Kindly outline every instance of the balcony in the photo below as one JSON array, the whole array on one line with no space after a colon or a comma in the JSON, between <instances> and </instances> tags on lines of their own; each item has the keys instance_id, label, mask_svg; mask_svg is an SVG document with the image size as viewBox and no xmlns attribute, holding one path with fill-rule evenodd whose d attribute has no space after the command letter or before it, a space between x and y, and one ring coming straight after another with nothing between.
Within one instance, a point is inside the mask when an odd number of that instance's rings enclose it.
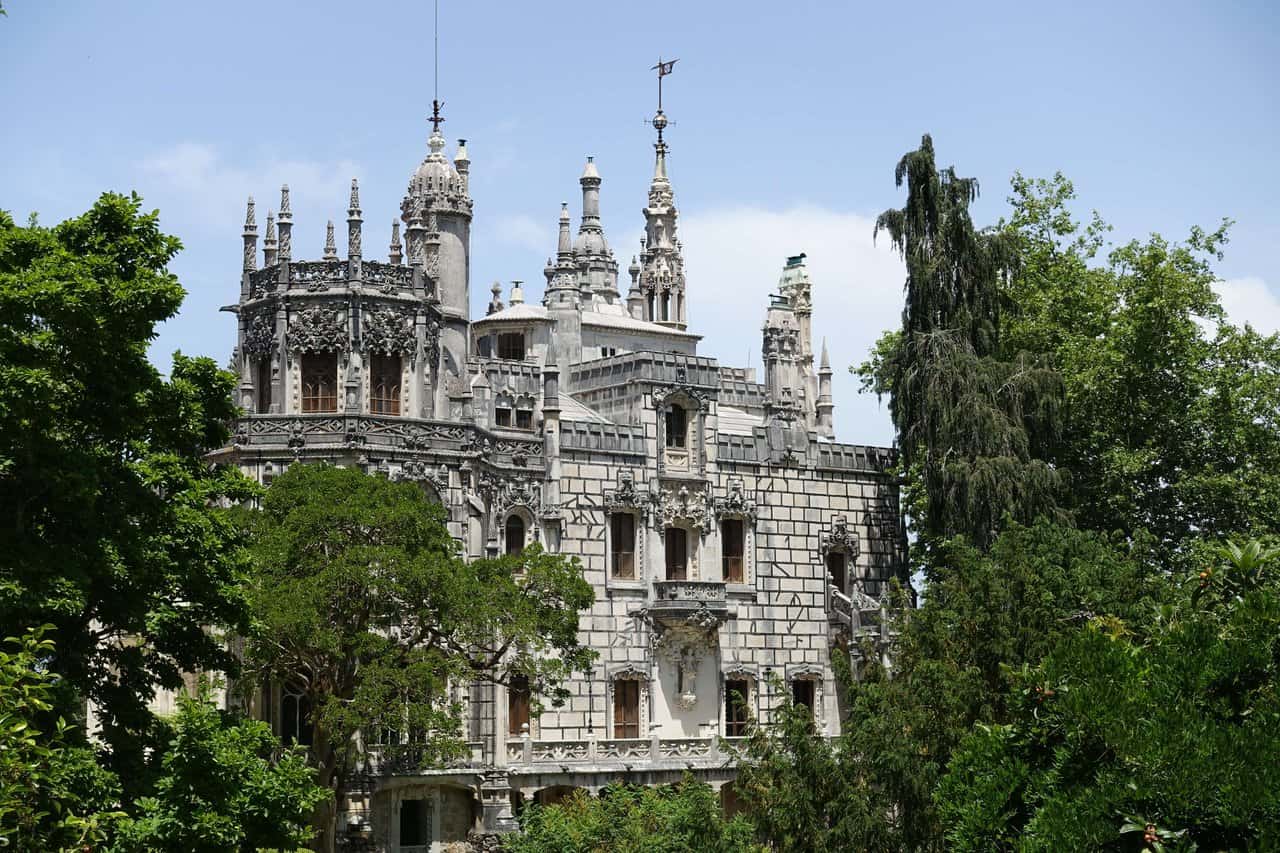
<instances>
[{"instance_id":1,"label":"balcony","mask_svg":"<svg viewBox=\"0 0 1280 853\"><path fill-rule=\"evenodd\" d=\"M851 595L845 595L838 587L830 585L827 594L827 610L830 623L836 633L845 635L853 644L865 638L880 642L888 641L889 635L889 621L883 603L855 588Z\"/></svg>"},{"instance_id":2,"label":"balcony","mask_svg":"<svg viewBox=\"0 0 1280 853\"><path fill-rule=\"evenodd\" d=\"M733 757L732 750L742 745L746 738L695 737L687 738L654 738L595 739L552 741L534 740L530 738L513 738L506 743L507 766L518 769L567 770L594 768L618 770L641 766L654 769L722 766Z\"/></svg>"},{"instance_id":3,"label":"balcony","mask_svg":"<svg viewBox=\"0 0 1280 853\"><path fill-rule=\"evenodd\" d=\"M681 580L654 581L653 598L650 608L652 614L659 617L666 616L684 620L704 614L709 623L719 623L727 613L725 584L720 581Z\"/></svg>"}]
</instances>

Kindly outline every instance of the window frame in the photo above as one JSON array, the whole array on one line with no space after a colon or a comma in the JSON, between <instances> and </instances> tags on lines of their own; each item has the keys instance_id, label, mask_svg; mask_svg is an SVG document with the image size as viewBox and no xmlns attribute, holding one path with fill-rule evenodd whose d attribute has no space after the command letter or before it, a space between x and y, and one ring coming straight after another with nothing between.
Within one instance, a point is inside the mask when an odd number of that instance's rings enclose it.
<instances>
[{"instance_id":1,"label":"window frame","mask_svg":"<svg viewBox=\"0 0 1280 853\"><path fill-rule=\"evenodd\" d=\"M743 585L747 584L747 526L746 519L738 516L727 516L721 518L719 522L721 541L721 569L722 581L727 584ZM737 554L731 553L728 545L731 540L725 531L729 525L736 525L737 531ZM736 560L737 578L733 577L732 560Z\"/></svg>"},{"instance_id":2,"label":"window frame","mask_svg":"<svg viewBox=\"0 0 1280 853\"><path fill-rule=\"evenodd\" d=\"M754 678L744 673L727 673L724 679L724 699L722 713L724 724L724 737L745 737L751 718L751 709L754 696ZM734 692L740 693L741 701L734 702ZM742 689L738 690L739 685Z\"/></svg>"},{"instance_id":3,"label":"window frame","mask_svg":"<svg viewBox=\"0 0 1280 853\"><path fill-rule=\"evenodd\" d=\"M638 520L636 512L616 512L609 515L609 577L611 581L634 582L641 580L638 570ZM618 547L619 529L619 522L625 522L629 527L630 548L624 551ZM628 574L624 575L619 572L620 557L629 557Z\"/></svg>"},{"instance_id":4,"label":"window frame","mask_svg":"<svg viewBox=\"0 0 1280 853\"><path fill-rule=\"evenodd\" d=\"M528 352L527 336L525 330L500 332L495 333L495 346L494 350L497 359L507 361L523 361L527 358ZM515 338L520 339L518 348L513 345ZM518 351L518 355L512 354Z\"/></svg>"},{"instance_id":5,"label":"window frame","mask_svg":"<svg viewBox=\"0 0 1280 853\"><path fill-rule=\"evenodd\" d=\"M614 739L638 739L642 737L642 723L641 719L642 703L642 680L633 676L623 676L612 679L612 722L611 729ZM627 706L623 705L624 693L627 700ZM634 720L626 719L633 714Z\"/></svg>"},{"instance_id":6,"label":"window frame","mask_svg":"<svg viewBox=\"0 0 1280 853\"><path fill-rule=\"evenodd\" d=\"M527 733L532 734L532 693L528 675L518 674L510 678L507 687L508 736L521 736Z\"/></svg>"},{"instance_id":7,"label":"window frame","mask_svg":"<svg viewBox=\"0 0 1280 853\"><path fill-rule=\"evenodd\" d=\"M690 548L689 544L690 534L689 530L678 525L671 525L664 528L663 537L664 559L664 581L679 581L692 579L693 574L690 556ZM672 577L673 562L672 555L673 533L678 533L681 538L679 544L683 552L683 557L680 567L680 576Z\"/></svg>"},{"instance_id":8,"label":"window frame","mask_svg":"<svg viewBox=\"0 0 1280 853\"><path fill-rule=\"evenodd\" d=\"M403 358L397 354L371 353L369 360L369 413L376 415L401 416L401 394L403 383ZM390 389L387 381L391 380Z\"/></svg>"},{"instance_id":9,"label":"window frame","mask_svg":"<svg viewBox=\"0 0 1280 853\"><path fill-rule=\"evenodd\" d=\"M334 414L338 412L338 357L336 353L326 352L302 352L299 357L299 411L304 414ZM325 393L324 378L331 380L331 391ZM308 393L311 384L318 386L318 390L312 393ZM318 366L323 363L325 366L323 374ZM313 378L320 375L320 382Z\"/></svg>"},{"instance_id":10,"label":"window frame","mask_svg":"<svg viewBox=\"0 0 1280 853\"><path fill-rule=\"evenodd\" d=\"M520 555L528 543L529 532L530 526L521 514L513 512L506 517L503 524L503 555ZM521 533L519 546L513 550L512 546L511 535L513 524L518 524Z\"/></svg>"}]
</instances>

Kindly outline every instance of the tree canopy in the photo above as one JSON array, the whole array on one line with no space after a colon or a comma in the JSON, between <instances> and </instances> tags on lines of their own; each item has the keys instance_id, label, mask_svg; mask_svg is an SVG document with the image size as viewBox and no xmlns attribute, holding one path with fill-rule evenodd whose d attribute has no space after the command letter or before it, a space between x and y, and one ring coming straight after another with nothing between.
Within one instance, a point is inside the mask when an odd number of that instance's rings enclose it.
<instances>
[{"instance_id":1,"label":"tree canopy","mask_svg":"<svg viewBox=\"0 0 1280 853\"><path fill-rule=\"evenodd\" d=\"M249 591L255 625L246 646L250 676L288 684L305 696L312 711L308 733L322 781L340 801L352 768L379 731L390 733L378 747L380 761L404 761L409 771L440 764L462 750L460 693L474 681L507 682L516 674L527 678L533 692L559 702L566 676L587 666L594 654L578 642L578 613L593 602L593 593L575 560L548 554L536 546L498 559L463 560L446 528L442 509L413 482L394 482L349 468L296 464L271 484L259 512L251 514L256 569Z\"/></svg>"},{"instance_id":2,"label":"tree canopy","mask_svg":"<svg viewBox=\"0 0 1280 853\"><path fill-rule=\"evenodd\" d=\"M48 229L33 222L22 228L0 212L0 516L0 624L22 629L48 624L57 646L49 665L62 679L61 701L68 712L81 698L93 701L116 762L140 761L140 736L152 723L146 704L156 689L181 687L181 673L234 667L221 631L247 629L241 581L246 564L239 531L219 504L248 497L253 486L235 470L209 467L201 455L222 443L235 410L229 396L235 380L208 359L176 355L167 380L146 358L157 324L176 313L184 292L167 265L181 244L161 231L157 213L142 213L140 198L107 193L85 214Z\"/></svg>"}]
</instances>

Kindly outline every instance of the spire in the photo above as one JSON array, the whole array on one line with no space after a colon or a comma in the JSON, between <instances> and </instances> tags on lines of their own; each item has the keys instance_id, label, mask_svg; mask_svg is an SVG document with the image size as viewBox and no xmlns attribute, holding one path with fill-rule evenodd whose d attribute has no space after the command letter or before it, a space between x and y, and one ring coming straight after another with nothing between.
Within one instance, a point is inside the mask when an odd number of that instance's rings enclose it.
<instances>
[{"instance_id":1,"label":"spire","mask_svg":"<svg viewBox=\"0 0 1280 853\"><path fill-rule=\"evenodd\" d=\"M820 362L820 372L824 372L830 374L831 372L826 337L823 338Z\"/></svg>"},{"instance_id":2,"label":"spire","mask_svg":"<svg viewBox=\"0 0 1280 853\"><path fill-rule=\"evenodd\" d=\"M645 319L684 330L688 327L682 252L677 236L677 213L672 186L668 176L666 157L669 151L663 133L670 124L662 107L662 78L671 73L676 60L665 62L660 59L654 69L658 71L659 95L657 112L651 122L657 133L654 174L649 187L647 206L644 210L645 228L640 259L641 270L639 286Z\"/></svg>"},{"instance_id":3,"label":"spire","mask_svg":"<svg viewBox=\"0 0 1280 853\"><path fill-rule=\"evenodd\" d=\"M572 254L572 247L570 233L570 216L567 202L562 202L559 220L559 224L557 254L558 257L566 257Z\"/></svg>"},{"instance_id":4,"label":"spire","mask_svg":"<svg viewBox=\"0 0 1280 853\"><path fill-rule=\"evenodd\" d=\"M243 271L247 273L256 270L257 236L257 230L255 216L255 203L253 197L249 196L247 201L246 216L243 233L244 248Z\"/></svg>"},{"instance_id":5,"label":"spire","mask_svg":"<svg viewBox=\"0 0 1280 853\"><path fill-rule=\"evenodd\" d=\"M824 337L822 346L816 406L816 419L815 427L820 437L834 440L832 381L832 371L830 365L826 341Z\"/></svg>"},{"instance_id":6,"label":"spire","mask_svg":"<svg viewBox=\"0 0 1280 853\"><path fill-rule=\"evenodd\" d=\"M353 260L359 260L362 254L362 213L360 205L358 184L357 179L353 177L351 183L351 188L348 212L348 257Z\"/></svg>"},{"instance_id":7,"label":"spire","mask_svg":"<svg viewBox=\"0 0 1280 853\"><path fill-rule=\"evenodd\" d=\"M326 261L334 261L338 260L336 252L336 248L333 222L330 219L327 223L326 240L322 259Z\"/></svg>"},{"instance_id":8,"label":"spire","mask_svg":"<svg viewBox=\"0 0 1280 853\"><path fill-rule=\"evenodd\" d=\"M264 240L264 265L269 267L276 264L277 260L277 248L276 229L274 213L269 210L266 223L266 228Z\"/></svg>"},{"instance_id":9,"label":"spire","mask_svg":"<svg viewBox=\"0 0 1280 853\"><path fill-rule=\"evenodd\" d=\"M292 215L290 205L290 197L289 188L286 183L281 189L281 199L277 221L279 229L279 244L278 255L280 263L288 263L291 259L291 241Z\"/></svg>"},{"instance_id":10,"label":"spire","mask_svg":"<svg viewBox=\"0 0 1280 853\"><path fill-rule=\"evenodd\" d=\"M401 265L403 260L400 233L400 222L393 220L391 241L389 247L389 253L390 263L394 265Z\"/></svg>"},{"instance_id":11,"label":"spire","mask_svg":"<svg viewBox=\"0 0 1280 853\"><path fill-rule=\"evenodd\" d=\"M573 258L579 272L579 286L584 298L590 300L593 296L610 304L618 298L617 283L618 266L604 234L600 218L600 189L602 180L593 158L589 156L579 181L582 189L582 217L578 235L572 246Z\"/></svg>"}]
</instances>

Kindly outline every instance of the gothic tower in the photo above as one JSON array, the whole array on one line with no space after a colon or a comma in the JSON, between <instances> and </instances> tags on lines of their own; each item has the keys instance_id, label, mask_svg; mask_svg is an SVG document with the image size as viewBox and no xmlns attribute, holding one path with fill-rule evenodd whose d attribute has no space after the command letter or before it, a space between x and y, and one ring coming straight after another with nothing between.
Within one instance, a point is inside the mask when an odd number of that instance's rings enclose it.
<instances>
[{"instance_id":1,"label":"gothic tower","mask_svg":"<svg viewBox=\"0 0 1280 853\"><path fill-rule=\"evenodd\" d=\"M468 187L470 162L464 140L460 140L453 163L444 155L445 141L439 129L438 105L432 119L434 127L429 139L429 153L411 177L401 205L401 218L406 227L408 261L430 282L442 316L439 372L433 383L433 416L440 417L459 406L466 387L465 374L468 349L470 250L470 230L473 206Z\"/></svg>"},{"instance_id":2,"label":"gothic tower","mask_svg":"<svg viewBox=\"0 0 1280 853\"><path fill-rule=\"evenodd\" d=\"M684 331L687 327L687 312L685 294L685 280L681 247L676 234L677 213L672 186L667 174L666 161L667 146L663 138L663 131L669 122L660 108L652 122L658 133L658 140L655 144L655 171L649 188L648 205L643 211L646 223L640 258L641 268L639 286L644 302L644 319Z\"/></svg>"}]
</instances>

